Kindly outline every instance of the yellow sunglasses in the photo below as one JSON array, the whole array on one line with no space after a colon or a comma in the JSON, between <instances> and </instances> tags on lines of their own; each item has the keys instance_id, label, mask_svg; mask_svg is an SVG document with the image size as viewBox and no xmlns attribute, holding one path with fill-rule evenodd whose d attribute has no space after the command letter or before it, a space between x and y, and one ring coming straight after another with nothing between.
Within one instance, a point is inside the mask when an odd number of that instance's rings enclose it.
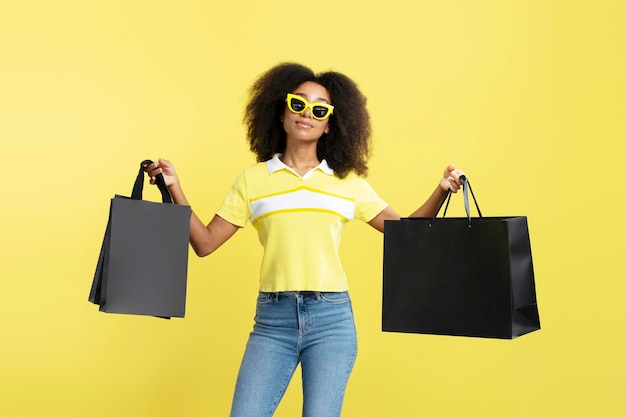
<instances>
[{"instance_id":1,"label":"yellow sunglasses","mask_svg":"<svg viewBox=\"0 0 626 417\"><path fill-rule=\"evenodd\" d=\"M304 112L307 108L311 108L311 116L317 120L323 120L329 117L333 112L334 106L324 103L310 103L302 97L294 94L288 93L286 99L287 105L290 111L296 114L300 114Z\"/></svg>"}]
</instances>

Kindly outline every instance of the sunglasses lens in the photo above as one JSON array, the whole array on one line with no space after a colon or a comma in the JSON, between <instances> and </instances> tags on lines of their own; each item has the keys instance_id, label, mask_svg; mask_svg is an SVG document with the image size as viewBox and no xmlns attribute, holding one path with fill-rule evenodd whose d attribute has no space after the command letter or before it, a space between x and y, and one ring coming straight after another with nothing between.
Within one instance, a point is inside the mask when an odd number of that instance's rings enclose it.
<instances>
[{"instance_id":1,"label":"sunglasses lens","mask_svg":"<svg viewBox=\"0 0 626 417\"><path fill-rule=\"evenodd\" d=\"M291 110L295 112L300 112L304 110L305 108L305 104L304 102L300 100L295 98L291 98L290 102L289 102Z\"/></svg>"},{"instance_id":2,"label":"sunglasses lens","mask_svg":"<svg viewBox=\"0 0 626 417\"><path fill-rule=\"evenodd\" d=\"M323 118L328 113L329 109L325 107L321 106L313 106L312 111L313 115L317 118Z\"/></svg>"},{"instance_id":3,"label":"sunglasses lens","mask_svg":"<svg viewBox=\"0 0 626 417\"><path fill-rule=\"evenodd\" d=\"M304 99L289 93L287 99L288 108L293 112L299 114L305 111L307 107L311 109L311 115L315 118L319 120L323 120L330 115L332 106L328 106L317 104L311 105Z\"/></svg>"}]
</instances>

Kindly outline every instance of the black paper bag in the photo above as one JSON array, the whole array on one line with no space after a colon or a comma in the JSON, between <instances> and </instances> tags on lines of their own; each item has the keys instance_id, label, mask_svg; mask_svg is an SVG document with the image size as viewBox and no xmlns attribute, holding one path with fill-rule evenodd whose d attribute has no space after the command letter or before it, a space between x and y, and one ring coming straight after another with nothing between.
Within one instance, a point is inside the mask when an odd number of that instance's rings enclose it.
<instances>
[{"instance_id":1,"label":"black paper bag","mask_svg":"<svg viewBox=\"0 0 626 417\"><path fill-rule=\"evenodd\" d=\"M157 184L161 192L164 204L141 200L144 178L143 167L152 162L147 160L142 162L130 198L116 195L111 201L109 218L89 297L89 301L100 306L101 312L156 316L164 318L177 317L184 317L185 309L189 237L189 225L191 210L189 206L171 204L172 200L161 176L157 177Z\"/></svg>"},{"instance_id":2,"label":"black paper bag","mask_svg":"<svg viewBox=\"0 0 626 417\"><path fill-rule=\"evenodd\" d=\"M462 178L467 218L410 218L385 222L383 280L383 306L382 323L383 331L511 339L540 328L527 217L482 217L470 218L467 189L472 190L466 178Z\"/></svg>"}]
</instances>

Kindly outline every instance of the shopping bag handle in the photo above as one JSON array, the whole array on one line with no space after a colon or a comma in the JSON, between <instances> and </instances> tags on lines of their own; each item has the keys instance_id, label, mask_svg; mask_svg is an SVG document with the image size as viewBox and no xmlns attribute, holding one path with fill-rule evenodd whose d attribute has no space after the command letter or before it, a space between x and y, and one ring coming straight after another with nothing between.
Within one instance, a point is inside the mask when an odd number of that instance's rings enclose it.
<instances>
[{"instance_id":1,"label":"shopping bag handle","mask_svg":"<svg viewBox=\"0 0 626 417\"><path fill-rule=\"evenodd\" d=\"M483 217L470 184L465 174L460 177L461 184L462 182L465 211L468 218L468 226L471 227L471 218L468 195L471 193L474 203L478 213L479 217ZM452 192L448 189L446 193L440 202L434 215L431 220L430 225L432 225L432 223L435 219L444 203L446 203L444 210L443 217L445 217L447 212L448 207L452 194Z\"/></svg>"},{"instance_id":2,"label":"shopping bag handle","mask_svg":"<svg viewBox=\"0 0 626 417\"><path fill-rule=\"evenodd\" d=\"M142 200L143 187L144 181L144 168L150 164L154 162L148 159L141 162L138 174L134 184L133 189L131 195L131 199ZM156 184L162 196L162 202L172 204L172 199L164 180L163 176L160 172L156 177Z\"/></svg>"}]
</instances>

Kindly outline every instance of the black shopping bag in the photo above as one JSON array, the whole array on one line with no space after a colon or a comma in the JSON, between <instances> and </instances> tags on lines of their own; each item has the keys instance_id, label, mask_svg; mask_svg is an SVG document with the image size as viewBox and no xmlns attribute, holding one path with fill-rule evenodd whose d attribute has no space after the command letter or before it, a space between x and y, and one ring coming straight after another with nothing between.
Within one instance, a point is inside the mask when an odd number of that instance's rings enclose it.
<instances>
[{"instance_id":1,"label":"black shopping bag","mask_svg":"<svg viewBox=\"0 0 626 417\"><path fill-rule=\"evenodd\" d=\"M156 179L164 204L142 200L144 175L143 167L152 162L147 160L142 162L130 198L116 195L111 201L109 218L89 297L89 301L100 306L100 312L147 315L165 318L176 317L184 317L185 309L189 237L190 207L173 204L161 174Z\"/></svg>"},{"instance_id":2,"label":"black shopping bag","mask_svg":"<svg viewBox=\"0 0 626 417\"><path fill-rule=\"evenodd\" d=\"M467 218L444 218L425 218L408 218L385 222L383 278L383 301L382 324L383 331L512 339L540 328L527 217L483 217L476 203L480 218L470 218L467 189L473 193L467 179L463 177L463 191ZM439 206L445 201L449 203L451 195L449 191Z\"/></svg>"}]
</instances>

